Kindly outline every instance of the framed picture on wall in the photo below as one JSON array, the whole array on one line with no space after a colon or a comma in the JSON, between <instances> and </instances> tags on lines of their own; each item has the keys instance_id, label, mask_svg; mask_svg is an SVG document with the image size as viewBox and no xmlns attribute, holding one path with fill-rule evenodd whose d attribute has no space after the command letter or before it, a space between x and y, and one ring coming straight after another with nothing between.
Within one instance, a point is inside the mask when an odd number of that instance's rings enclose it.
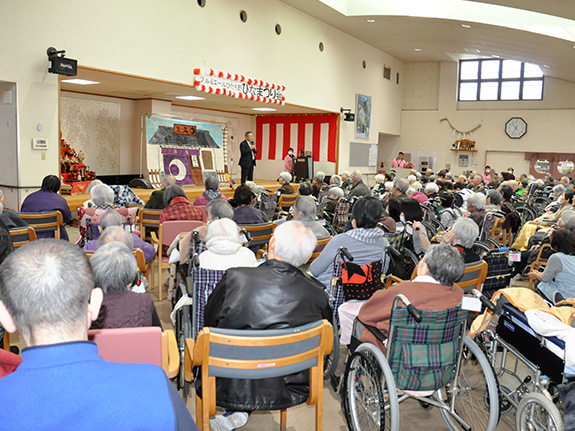
<instances>
[{"instance_id":1,"label":"framed picture on wall","mask_svg":"<svg viewBox=\"0 0 575 431\"><path fill-rule=\"evenodd\" d=\"M371 115L372 100L371 96L368 96L360 94L356 94L356 109L355 132L355 138L369 138L370 131Z\"/></svg>"}]
</instances>

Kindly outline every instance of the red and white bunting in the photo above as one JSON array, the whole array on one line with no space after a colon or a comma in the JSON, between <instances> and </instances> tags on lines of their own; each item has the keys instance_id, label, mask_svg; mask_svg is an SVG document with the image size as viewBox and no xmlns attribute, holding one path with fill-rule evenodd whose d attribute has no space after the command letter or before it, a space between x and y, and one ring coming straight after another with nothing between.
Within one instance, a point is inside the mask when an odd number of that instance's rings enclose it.
<instances>
[{"instance_id":1,"label":"red and white bunting","mask_svg":"<svg viewBox=\"0 0 575 431\"><path fill-rule=\"evenodd\" d=\"M219 94L237 98L279 105L285 105L285 97L283 93L285 90L285 86L261 80L246 77L243 75L224 72L211 69L203 69L197 68L193 70L195 76L194 85L197 90L213 94Z\"/></svg>"}]
</instances>

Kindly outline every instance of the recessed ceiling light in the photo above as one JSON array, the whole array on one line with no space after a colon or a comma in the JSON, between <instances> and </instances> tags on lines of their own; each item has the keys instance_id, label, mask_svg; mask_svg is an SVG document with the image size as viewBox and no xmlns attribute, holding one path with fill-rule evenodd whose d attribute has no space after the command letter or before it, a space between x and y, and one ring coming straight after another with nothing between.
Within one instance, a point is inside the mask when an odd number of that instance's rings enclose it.
<instances>
[{"instance_id":1,"label":"recessed ceiling light","mask_svg":"<svg viewBox=\"0 0 575 431\"><path fill-rule=\"evenodd\" d=\"M492 55L493 58L500 58L500 56L498 55Z\"/></svg>"},{"instance_id":2,"label":"recessed ceiling light","mask_svg":"<svg viewBox=\"0 0 575 431\"><path fill-rule=\"evenodd\" d=\"M550 66L545 64L544 63L543 67L548 68L550 68Z\"/></svg>"},{"instance_id":3,"label":"recessed ceiling light","mask_svg":"<svg viewBox=\"0 0 575 431\"><path fill-rule=\"evenodd\" d=\"M463 49L467 52L468 52L470 51L466 48Z\"/></svg>"},{"instance_id":4,"label":"recessed ceiling light","mask_svg":"<svg viewBox=\"0 0 575 431\"><path fill-rule=\"evenodd\" d=\"M376 21L373 19L367 19L367 22L369 23L373 23Z\"/></svg>"},{"instance_id":5,"label":"recessed ceiling light","mask_svg":"<svg viewBox=\"0 0 575 431\"><path fill-rule=\"evenodd\" d=\"M419 52L423 50L420 48L417 48L413 49L417 52Z\"/></svg>"},{"instance_id":6,"label":"recessed ceiling light","mask_svg":"<svg viewBox=\"0 0 575 431\"><path fill-rule=\"evenodd\" d=\"M461 24L462 27L467 29L471 28L471 25L465 24Z\"/></svg>"},{"instance_id":7,"label":"recessed ceiling light","mask_svg":"<svg viewBox=\"0 0 575 431\"><path fill-rule=\"evenodd\" d=\"M67 79L60 81L63 82L72 84L83 85L90 85L99 84L99 82L81 79L76 78L74 79Z\"/></svg>"},{"instance_id":8,"label":"recessed ceiling light","mask_svg":"<svg viewBox=\"0 0 575 431\"><path fill-rule=\"evenodd\" d=\"M276 111L276 109L270 108L252 108L253 110L258 111Z\"/></svg>"},{"instance_id":9,"label":"recessed ceiling light","mask_svg":"<svg viewBox=\"0 0 575 431\"><path fill-rule=\"evenodd\" d=\"M189 95L191 96L176 96L176 98L184 100L189 100L187 101L196 100L205 100L205 98L203 97L195 96Z\"/></svg>"},{"instance_id":10,"label":"recessed ceiling light","mask_svg":"<svg viewBox=\"0 0 575 431\"><path fill-rule=\"evenodd\" d=\"M478 53L482 52L478 49L476 49L476 52Z\"/></svg>"}]
</instances>

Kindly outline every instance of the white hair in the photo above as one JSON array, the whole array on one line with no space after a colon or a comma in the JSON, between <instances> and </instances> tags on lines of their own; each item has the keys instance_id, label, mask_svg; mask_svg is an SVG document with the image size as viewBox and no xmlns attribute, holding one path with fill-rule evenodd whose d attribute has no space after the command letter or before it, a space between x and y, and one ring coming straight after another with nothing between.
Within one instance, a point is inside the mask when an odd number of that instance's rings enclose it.
<instances>
[{"instance_id":1,"label":"white hair","mask_svg":"<svg viewBox=\"0 0 575 431\"><path fill-rule=\"evenodd\" d=\"M426 194L434 193L438 193L439 189L436 183L431 182L426 184L425 189Z\"/></svg>"},{"instance_id":2,"label":"white hair","mask_svg":"<svg viewBox=\"0 0 575 431\"><path fill-rule=\"evenodd\" d=\"M344 171L340 173L340 175L342 178L342 180L345 175L346 178L350 178L351 175L349 171Z\"/></svg>"},{"instance_id":3,"label":"white hair","mask_svg":"<svg viewBox=\"0 0 575 431\"><path fill-rule=\"evenodd\" d=\"M416 181L417 181L417 179L415 175L409 175L407 178L407 180L410 184Z\"/></svg>"},{"instance_id":4,"label":"white hair","mask_svg":"<svg viewBox=\"0 0 575 431\"><path fill-rule=\"evenodd\" d=\"M475 221L469 218L465 217L459 217L455 222L452 227L457 243L463 247L469 249L477 239L479 235L479 228Z\"/></svg>"},{"instance_id":5,"label":"white hair","mask_svg":"<svg viewBox=\"0 0 575 431\"><path fill-rule=\"evenodd\" d=\"M392 181L388 181L384 183L384 188L385 186L386 191L390 192L393 188L394 183Z\"/></svg>"},{"instance_id":6,"label":"white hair","mask_svg":"<svg viewBox=\"0 0 575 431\"><path fill-rule=\"evenodd\" d=\"M356 182L362 181L362 175L361 171L357 170L355 171L354 171L352 175L352 179Z\"/></svg>"},{"instance_id":7,"label":"white hair","mask_svg":"<svg viewBox=\"0 0 575 431\"><path fill-rule=\"evenodd\" d=\"M294 266L298 267L305 264L315 249L317 242L316 236L304 225L296 221L288 221L278 226L275 230L273 236L275 240L274 254L286 261Z\"/></svg>"},{"instance_id":8,"label":"white hair","mask_svg":"<svg viewBox=\"0 0 575 431\"><path fill-rule=\"evenodd\" d=\"M325 178L325 173L320 171L316 173L315 177L318 181L319 182L323 182Z\"/></svg>"},{"instance_id":9,"label":"white hair","mask_svg":"<svg viewBox=\"0 0 575 431\"><path fill-rule=\"evenodd\" d=\"M329 189L329 195L332 196L333 196L339 199L343 197L344 197L344 191L339 187L333 187Z\"/></svg>"},{"instance_id":10,"label":"white hair","mask_svg":"<svg viewBox=\"0 0 575 431\"><path fill-rule=\"evenodd\" d=\"M385 176L381 174L376 174L378 175L375 175L374 179L376 182L377 183L385 182Z\"/></svg>"},{"instance_id":11,"label":"white hair","mask_svg":"<svg viewBox=\"0 0 575 431\"><path fill-rule=\"evenodd\" d=\"M333 184L338 185L338 186L342 184L342 180L341 176L336 174L331 176L330 181Z\"/></svg>"},{"instance_id":12,"label":"white hair","mask_svg":"<svg viewBox=\"0 0 575 431\"><path fill-rule=\"evenodd\" d=\"M292 175L290 173L286 172L281 172L279 176L287 182L291 182L292 178Z\"/></svg>"},{"instance_id":13,"label":"white hair","mask_svg":"<svg viewBox=\"0 0 575 431\"><path fill-rule=\"evenodd\" d=\"M413 187L409 187L406 192L406 195L409 197L411 197L416 191Z\"/></svg>"},{"instance_id":14,"label":"white hair","mask_svg":"<svg viewBox=\"0 0 575 431\"><path fill-rule=\"evenodd\" d=\"M93 180L88 186L86 190L87 194L88 192L91 196L91 193L92 189L97 186L103 184L103 183L101 180L97 179L95 180Z\"/></svg>"},{"instance_id":15,"label":"white hair","mask_svg":"<svg viewBox=\"0 0 575 431\"><path fill-rule=\"evenodd\" d=\"M97 244L97 248L110 243L115 242L120 242L126 245L132 251L134 247L134 240L133 236L125 231L123 227L119 226L108 226L103 232L98 239Z\"/></svg>"},{"instance_id":16,"label":"white hair","mask_svg":"<svg viewBox=\"0 0 575 431\"><path fill-rule=\"evenodd\" d=\"M486 202L486 197L484 194L480 193L472 193L467 199L467 207L469 208L470 206L476 208L476 210L481 210L485 208Z\"/></svg>"},{"instance_id":17,"label":"white hair","mask_svg":"<svg viewBox=\"0 0 575 431\"><path fill-rule=\"evenodd\" d=\"M420 182L418 181L416 181L414 182L409 186L415 189L417 191L419 191L420 190L422 186Z\"/></svg>"},{"instance_id":18,"label":"white hair","mask_svg":"<svg viewBox=\"0 0 575 431\"><path fill-rule=\"evenodd\" d=\"M104 184L100 184L96 186L91 190L91 198L95 205L98 206L106 204L111 205L114 201L114 192L108 185Z\"/></svg>"},{"instance_id":19,"label":"white hair","mask_svg":"<svg viewBox=\"0 0 575 431\"><path fill-rule=\"evenodd\" d=\"M245 182L245 185L249 187L254 194L257 186L255 182L249 180Z\"/></svg>"},{"instance_id":20,"label":"white hair","mask_svg":"<svg viewBox=\"0 0 575 431\"><path fill-rule=\"evenodd\" d=\"M228 218L224 218L213 221L209 224L206 239L206 245L209 250L210 241L214 239L224 239L235 242L239 244L242 244L237 224L232 220Z\"/></svg>"}]
</instances>

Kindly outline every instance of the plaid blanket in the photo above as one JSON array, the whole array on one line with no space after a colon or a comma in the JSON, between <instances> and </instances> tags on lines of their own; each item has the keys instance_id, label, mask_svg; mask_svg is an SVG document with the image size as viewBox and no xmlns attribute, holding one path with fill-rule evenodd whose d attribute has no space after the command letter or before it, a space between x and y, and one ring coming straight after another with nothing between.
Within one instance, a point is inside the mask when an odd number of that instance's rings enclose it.
<instances>
[{"instance_id":1,"label":"plaid blanket","mask_svg":"<svg viewBox=\"0 0 575 431\"><path fill-rule=\"evenodd\" d=\"M209 296L219 282L225 272L224 270L211 270L203 268L194 268L192 271L192 278L194 293L194 314L193 318L195 323L195 332L193 335L194 339L197 334L204 326L205 307Z\"/></svg>"}]
</instances>

